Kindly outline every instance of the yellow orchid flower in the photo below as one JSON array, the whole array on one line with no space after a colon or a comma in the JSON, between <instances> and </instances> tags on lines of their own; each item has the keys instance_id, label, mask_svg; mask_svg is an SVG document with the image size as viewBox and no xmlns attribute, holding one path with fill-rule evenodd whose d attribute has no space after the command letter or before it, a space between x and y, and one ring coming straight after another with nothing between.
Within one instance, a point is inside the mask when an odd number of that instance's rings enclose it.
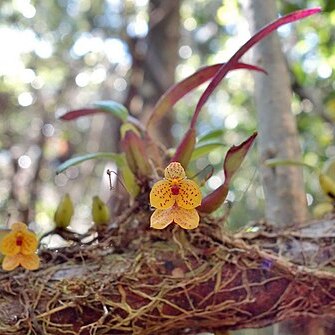
<instances>
[{"instance_id":1,"label":"yellow orchid flower","mask_svg":"<svg viewBox=\"0 0 335 335\"><path fill-rule=\"evenodd\" d=\"M196 209L187 209L181 208L176 204L171 207L167 209L156 209L152 215L151 214L150 225L151 227L157 229L163 229L173 222L177 223L181 228L188 229L194 229L198 227L199 223L199 215Z\"/></svg>"},{"instance_id":2,"label":"yellow orchid flower","mask_svg":"<svg viewBox=\"0 0 335 335\"><path fill-rule=\"evenodd\" d=\"M8 271L14 270L14 269L20 265L26 269L29 270L34 270L38 269L40 265L40 261L38 255L34 253L32 254L26 255L19 253L19 254L12 256L5 256L3 260L2 266L3 270Z\"/></svg>"},{"instance_id":3,"label":"yellow orchid flower","mask_svg":"<svg viewBox=\"0 0 335 335\"><path fill-rule=\"evenodd\" d=\"M171 162L166 168L164 172L165 179L154 184L150 193L150 205L161 210L170 208L176 204L181 208L186 209L193 209L197 207L201 204L201 193L198 185L193 181L186 178L185 172L182 166L179 162Z\"/></svg>"},{"instance_id":4,"label":"yellow orchid flower","mask_svg":"<svg viewBox=\"0 0 335 335\"><path fill-rule=\"evenodd\" d=\"M5 271L10 271L14 269L20 265L29 270L33 270L38 269L40 264L39 257L35 254L38 244L38 240L35 234L27 229L27 226L23 223L19 222L15 223L11 226L11 231L1 239L0 246L0 252L5 256L3 260L2 267Z\"/></svg>"}]
</instances>

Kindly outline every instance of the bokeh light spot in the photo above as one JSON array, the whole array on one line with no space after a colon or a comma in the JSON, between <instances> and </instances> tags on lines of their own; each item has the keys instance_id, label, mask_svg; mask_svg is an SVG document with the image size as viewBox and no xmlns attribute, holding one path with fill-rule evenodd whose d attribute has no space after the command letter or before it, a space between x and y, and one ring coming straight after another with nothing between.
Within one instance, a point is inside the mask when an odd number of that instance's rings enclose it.
<instances>
[{"instance_id":1,"label":"bokeh light spot","mask_svg":"<svg viewBox=\"0 0 335 335\"><path fill-rule=\"evenodd\" d=\"M30 157L27 155L23 155L19 157L18 162L19 167L23 169L26 169L30 167L32 162Z\"/></svg>"},{"instance_id":2,"label":"bokeh light spot","mask_svg":"<svg viewBox=\"0 0 335 335\"><path fill-rule=\"evenodd\" d=\"M44 124L42 128L42 134L47 137L49 137L53 136L55 130L53 125L48 123L46 124Z\"/></svg>"},{"instance_id":3,"label":"bokeh light spot","mask_svg":"<svg viewBox=\"0 0 335 335\"><path fill-rule=\"evenodd\" d=\"M192 51L191 47L187 45L184 45L179 48L179 56L184 59L188 59L192 55Z\"/></svg>"},{"instance_id":4,"label":"bokeh light spot","mask_svg":"<svg viewBox=\"0 0 335 335\"><path fill-rule=\"evenodd\" d=\"M18 103L22 106L24 107L29 106L33 103L34 99L32 94L29 92L24 92L20 94L19 93L18 99Z\"/></svg>"},{"instance_id":5,"label":"bokeh light spot","mask_svg":"<svg viewBox=\"0 0 335 335\"><path fill-rule=\"evenodd\" d=\"M75 81L77 85L77 86L82 87L84 87L88 85L89 83L90 78L88 74L86 72L82 72L80 73L76 76Z\"/></svg>"},{"instance_id":6,"label":"bokeh light spot","mask_svg":"<svg viewBox=\"0 0 335 335\"><path fill-rule=\"evenodd\" d=\"M185 19L183 25L184 23L184 28L189 31L193 31L197 26L197 22L194 18L190 17L190 18Z\"/></svg>"}]
</instances>

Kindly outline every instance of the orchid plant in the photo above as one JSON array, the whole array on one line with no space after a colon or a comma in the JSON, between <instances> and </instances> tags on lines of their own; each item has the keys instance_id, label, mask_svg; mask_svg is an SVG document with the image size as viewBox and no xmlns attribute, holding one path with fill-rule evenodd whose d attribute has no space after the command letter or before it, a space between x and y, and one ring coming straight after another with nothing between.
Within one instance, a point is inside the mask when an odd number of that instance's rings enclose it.
<instances>
[{"instance_id":1,"label":"orchid plant","mask_svg":"<svg viewBox=\"0 0 335 335\"><path fill-rule=\"evenodd\" d=\"M266 70L257 66L240 62L241 57L254 45L281 26L304 18L320 12L319 7L297 11L282 17L267 25L252 37L225 63L206 66L173 86L161 97L154 107L146 125L130 115L126 107L114 101L104 101L96 102L94 108L84 108L67 112L59 119L67 121L99 113L107 113L120 119L122 123L120 131L121 135L120 153L104 152L98 152L81 155L68 160L58 167L57 173L61 173L70 167L91 159L103 158L113 160L122 173L125 187L133 198L143 198L143 194L148 195L148 204L155 208L151 216L150 223L151 227L157 229L163 229L173 223L185 229L193 229L199 226L199 213L210 214L219 208L226 199L231 181L255 140L258 133L254 133L242 143L229 149L223 163L223 168L225 179L222 185L212 192L203 197L199 187L194 181L186 177L186 172L190 161L213 149L213 143L201 146L197 144L196 135L196 125L200 111L217 86L230 71L240 69L262 72L266 74ZM175 151L172 157L166 152L162 152L162 147L151 138L151 129L181 98L208 80L208 85L197 104L188 129ZM34 232L30 231L24 223L17 222L12 225L10 230L0 230L0 252L3 256L2 268L7 271L13 270L20 265L28 270L34 270L40 268L40 261L36 252L38 248L38 237ZM58 209L55 216L56 226L64 228L69 224L73 211L72 203L69 196L65 196ZM94 223L102 225L109 221L109 213L105 205L98 197L94 197L92 212ZM326 194L333 199L334 182L326 176L320 178L320 183ZM164 171L163 179L159 180L157 171Z\"/></svg>"},{"instance_id":2,"label":"orchid plant","mask_svg":"<svg viewBox=\"0 0 335 335\"><path fill-rule=\"evenodd\" d=\"M93 107L69 111L59 118L68 121L98 113L106 113L115 116L121 120L121 146L122 153L100 152L81 155L70 159L59 166L56 172L60 173L72 166L90 159L104 158L113 160L122 172L125 187L134 199L151 188L150 197L150 205L156 208L151 217L151 228L162 229L174 222L183 228L188 229L196 228L199 223L198 211L202 213L212 213L222 205L226 198L232 178L241 165L258 134L254 133L242 143L229 149L223 163L223 168L225 179L222 185L212 192L202 197L199 187L194 181L186 178L186 173L190 160L198 148L196 137L196 124L202 108L215 89L228 73L233 70L242 69L266 73L265 69L239 61L241 57L253 46L280 26L299 20L319 12L319 7L297 11L282 17L267 25L253 36L225 63L206 66L173 86L161 97L154 107L146 124L142 123L130 115L126 107L114 101L104 101L96 102ZM188 93L208 80L210 82L198 101L188 129L171 158L166 151L162 153L161 148L151 137L151 129L174 105ZM165 167L164 178L158 182L157 171L163 171ZM202 153L208 153L213 146L202 148Z\"/></svg>"}]
</instances>

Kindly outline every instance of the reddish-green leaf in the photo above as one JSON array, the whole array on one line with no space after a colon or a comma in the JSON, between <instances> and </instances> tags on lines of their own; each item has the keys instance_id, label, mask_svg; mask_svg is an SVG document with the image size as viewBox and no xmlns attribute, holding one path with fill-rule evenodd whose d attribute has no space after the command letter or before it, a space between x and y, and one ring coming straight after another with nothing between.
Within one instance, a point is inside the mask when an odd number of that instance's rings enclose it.
<instances>
[{"instance_id":1,"label":"reddish-green leaf","mask_svg":"<svg viewBox=\"0 0 335 335\"><path fill-rule=\"evenodd\" d=\"M154 107L148 120L147 127L154 122L156 122L164 116L172 107L172 106L188 93L202 84L214 76L222 66L224 64L214 64L216 65L207 66L199 70L190 76L186 78L178 83L172 86L158 101ZM257 66L252 65L243 63L236 63L234 69L245 69L263 72L266 73L263 69Z\"/></svg>"},{"instance_id":2,"label":"reddish-green leaf","mask_svg":"<svg viewBox=\"0 0 335 335\"><path fill-rule=\"evenodd\" d=\"M103 112L103 110L96 108L84 108L82 109L73 110L68 112L67 112L59 117L59 119L67 121L73 120L83 116L87 116Z\"/></svg>"},{"instance_id":3,"label":"reddish-green leaf","mask_svg":"<svg viewBox=\"0 0 335 335\"><path fill-rule=\"evenodd\" d=\"M225 158L223 169L224 167L225 180L226 180L230 181L232 177L239 168L241 165L244 159L255 139L257 135L256 131L253 135L252 135L245 141L239 145L235 146L232 146L228 151Z\"/></svg>"},{"instance_id":4,"label":"reddish-green leaf","mask_svg":"<svg viewBox=\"0 0 335 335\"><path fill-rule=\"evenodd\" d=\"M229 189L229 183L224 182L223 184L205 197L203 199L201 205L197 208L199 212L206 213L211 213L218 209L224 202L227 196Z\"/></svg>"},{"instance_id":5,"label":"reddish-green leaf","mask_svg":"<svg viewBox=\"0 0 335 335\"><path fill-rule=\"evenodd\" d=\"M205 91L200 98L191 122L190 128L194 128L200 111L207 100L214 90L229 71L234 70L240 58L253 46L262 39L281 26L304 18L319 12L322 10L319 8L313 8L311 9L299 10L278 19L267 25L260 30L254 35L232 56L228 62L223 64L209 84Z\"/></svg>"},{"instance_id":6,"label":"reddish-green leaf","mask_svg":"<svg viewBox=\"0 0 335 335\"><path fill-rule=\"evenodd\" d=\"M107 112L118 118L122 121L125 122L127 119L129 114L127 108L121 104L117 102L111 100L107 100L105 101L98 101L94 103L94 105L106 112Z\"/></svg>"},{"instance_id":7,"label":"reddish-green leaf","mask_svg":"<svg viewBox=\"0 0 335 335\"><path fill-rule=\"evenodd\" d=\"M120 104L114 101L98 101L93 104L97 107L95 108L86 108L75 110L70 111L66 113L59 117L60 119L68 121L69 120L73 120L83 116L87 116L99 113L108 113L122 120L122 121L126 121L128 117L128 112L127 108Z\"/></svg>"},{"instance_id":8,"label":"reddish-green leaf","mask_svg":"<svg viewBox=\"0 0 335 335\"><path fill-rule=\"evenodd\" d=\"M189 129L182 141L177 148L175 153L170 162L175 161L180 162L180 164L184 167L185 171L187 167L193 153L196 141L196 134L195 129Z\"/></svg>"},{"instance_id":9,"label":"reddish-green leaf","mask_svg":"<svg viewBox=\"0 0 335 335\"><path fill-rule=\"evenodd\" d=\"M200 207L198 208L200 212L206 213L210 213L216 210L222 205L225 200L229 190L229 185L231 180L233 176L241 165L244 159L255 139L258 133L255 133L245 141L239 145L231 147L228 151L226 155L223 167L224 169L225 179L223 184L204 198Z\"/></svg>"},{"instance_id":10,"label":"reddish-green leaf","mask_svg":"<svg viewBox=\"0 0 335 335\"><path fill-rule=\"evenodd\" d=\"M138 134L131 130L126 131L124 136L121 140L121 146L124 152L129 166L132 172L139 177L143 176L147 176L151 173L151 168L149 162L148 155L145 148L145 144L142 138Z\"/></svg>"}]
</instances>

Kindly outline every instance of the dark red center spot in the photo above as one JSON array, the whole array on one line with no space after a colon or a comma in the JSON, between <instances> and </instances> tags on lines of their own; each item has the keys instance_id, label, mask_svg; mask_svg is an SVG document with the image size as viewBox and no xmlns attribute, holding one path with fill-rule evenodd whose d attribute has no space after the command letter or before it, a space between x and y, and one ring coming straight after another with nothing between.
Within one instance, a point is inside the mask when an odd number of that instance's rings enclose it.
<instances>
[{"instance_id":1,"label":"dark red center spot","mask_svg":"<svg viewBox=\"0 0 335 335\"><path fill-rule=\"evenodd\" d=\"M179 193L179 186L177 185L172 185L171 188L171 193L174 195L178 195Z\"/></svg>"},{"instance_id":2,"label":"dark red center spot","mask_svg":"<svg viewBox=\"0 0 335 335\"><path fill-rule=\"evenodd\" d=\"M18 246L22 246L23 241L22 236L18 236L16 239L16 245Z\"/></svg>"}]
</instances>

